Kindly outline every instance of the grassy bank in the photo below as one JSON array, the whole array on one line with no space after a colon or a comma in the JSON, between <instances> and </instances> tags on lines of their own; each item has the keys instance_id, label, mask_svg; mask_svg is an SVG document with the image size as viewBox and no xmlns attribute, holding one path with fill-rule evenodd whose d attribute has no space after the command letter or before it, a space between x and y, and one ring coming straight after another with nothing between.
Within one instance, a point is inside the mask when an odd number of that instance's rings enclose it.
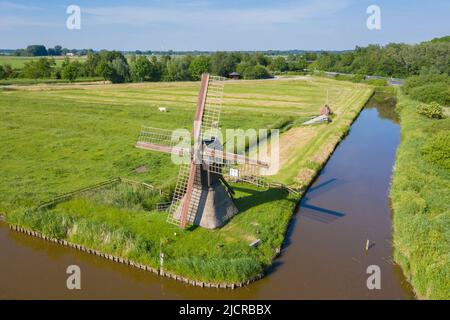
<instances>
[{"instance_id":1,"label":"grassy bank","mask_svg":"<svg viewBox=\"0 0 450 320\"><path fill-rule=\"evenodd\" d=\"M398 149L391 191L392 204L394 212L393 218L395 259L402 267L404 272L420 298L441 299L450 299L449 287L450 271L449 249L450 245L450 198L449 194L450 186L450 140L450 119L430 119L417 113L417 107L419 103L399 93L397 106L401 119L401 143Z\"/></svg>"},{"instance_id":2,"label":"grassy bank","mask_svg":"<svg viewBox=\"0 0 450 320\"><path fill-rule=\"evenodd\" d=\"M141 188L124 185L119 185L107 190L77 197L47 210L28 210L8 215L8 222L37 231L49 236L65 240L154 267L158 269L160 250L165 254L164 269L197 281L228 283L243 281L263 271L271 262L274 255L283 242L284 236L296 200L280 189L263 190L247 184L235 185L236 195L236 204L241 212L224 227L214 231L198 228L194 228L184 231L166 222L166 214L152 210L152 200L159 201L158 197ZM249 243L261 238L261 244L256 248L250 247Z\"/></svg>"}]
</instances>

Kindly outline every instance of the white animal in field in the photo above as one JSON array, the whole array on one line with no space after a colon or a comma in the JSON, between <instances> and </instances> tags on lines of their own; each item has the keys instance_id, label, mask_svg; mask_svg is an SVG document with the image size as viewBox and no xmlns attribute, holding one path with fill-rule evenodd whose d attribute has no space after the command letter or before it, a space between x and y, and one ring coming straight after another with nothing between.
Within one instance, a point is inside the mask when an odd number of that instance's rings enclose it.
<instances>
[{"instance_id":1,"label":"white animal in field","mask_svg":"<svg viewBox=\"0 0 450 320\"><path fill-rule=\"evenodd\" d=\"M157 109L161 112L167 112L167 108L165 107L160 107Z\"/></svg>"}]
</instances>

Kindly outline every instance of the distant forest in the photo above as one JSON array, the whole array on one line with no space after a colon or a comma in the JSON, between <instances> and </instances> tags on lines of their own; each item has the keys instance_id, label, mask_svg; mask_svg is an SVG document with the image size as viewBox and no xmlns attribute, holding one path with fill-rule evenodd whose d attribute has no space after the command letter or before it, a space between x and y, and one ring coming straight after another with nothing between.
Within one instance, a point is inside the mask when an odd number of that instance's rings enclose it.
<instances>
[{"instance_id":1,"label":"distant forest","mask_svg":"<svg viewBox=\"0 0 450 320\"><path fill-rule=\"evenodd\" d=\"M44 79L48 78L74 80L78 78L101 77L114 83L152 81L183 81L198 80L203 72L210 72L227 78L232 72L238 72L243 79L255 79L268 78L278 74L300 74L313 71L330 71L360 75L372 75L404 78L414 75L450 74L450 35L414 45L392 43L385 46L377 45L370 45L366 47L357 47L353 50L336 52L291 50L287 51L244 52L150 52L95 51L89 49L71 50L57 46L50 48L40 45L31 45L26 48L8 52L14 56L41 57L26 62L23 68L15 69L6 63L0 66L0 79L16 78L37 79ZM83 59L67 59L58 67L52 57L69 55L85 55Z\"/></svg>"}]
</instances>

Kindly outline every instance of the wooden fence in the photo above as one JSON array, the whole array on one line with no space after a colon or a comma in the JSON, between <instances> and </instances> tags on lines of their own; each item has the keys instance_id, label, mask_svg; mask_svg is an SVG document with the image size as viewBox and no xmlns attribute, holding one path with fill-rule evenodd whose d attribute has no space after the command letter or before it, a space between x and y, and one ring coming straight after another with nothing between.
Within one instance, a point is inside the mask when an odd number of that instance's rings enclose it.
<instances>
[{"instance_id":1,"label":"wooden fence","mask_svg":"<svg viewBox=\"0 0 450 320\"><path fill-rule=\"evenodd\" d=\"M112 179L108 180L92 185L82 188L63 194L57 196L48 201L42 203L38 205L35 209L40 209L52 207L59 203L66 201L76 196L89 192L101 189L115 185L122 182L128 184L141 186L152 191L156 191L155 187L149 184L132 180L125 178L117 177ZM158 189L161 195L165 193Z\"/></svg>"}]
</instances>

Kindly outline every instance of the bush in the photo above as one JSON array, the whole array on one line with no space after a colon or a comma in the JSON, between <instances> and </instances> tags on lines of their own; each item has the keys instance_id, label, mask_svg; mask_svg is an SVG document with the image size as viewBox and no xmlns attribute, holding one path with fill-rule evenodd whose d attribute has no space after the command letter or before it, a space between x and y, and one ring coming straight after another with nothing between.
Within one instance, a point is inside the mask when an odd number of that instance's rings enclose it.
<instances>
[{"instance_id":1,"label":"bush","mask_svg":"<svg viewBox=\"0 0 450 320\"><path fill-rule=\"evenodd\" d=\"M385 79L369 79L365 81L365 83L376 86L386 86L387 84L387 80Z\"/></svg>"},{"instance_id":2,"label":"bush","mask_svg":"<svg viewBox=\"0 0 450 320\"><path fill-rule=\"evenodd\" d=\"M422 149L422 154L425 159L442 168L450 171L450 130L445 130L437 133L431 136L425 144Z\"/></svg>"},{"instance_id":3,"label":"bush","mask_svg":"<svg viewBox=\"0 0 450 320\"><path fill-rule=\"evenodd\" d=\"M335 77L336 80L347 81L353 81L354 76L350 75L337 74Z\"/></svg>"},{"instance_id":4,"label":"bush","mask_svg":"<svg viewBox=\"0 0 450 320\"><path fill-rule=\"evenodd\" d=\"M64 79L68 80L72 82L80 75L81 69L81 64L77 61L75 61L71 62L67 57L63 63L60 73L61 78ZM55 74L56 78L58 78L58 74L56 72Z\"/></svg>"},{"instance_id":5,"label":"bush","mask_svg":"<svg viewBox=\"0 0 450 320\"><path fill-rule=\"evenodd\" d=\"M450 88L449 84L441 83L432 83L425 85L409 89L409 96L413 99L422 102L426 103L430 103L434 101L442 105L450 105Z\"/></svg>"},{"instance_id":6,"label":"bush","mask_svg":"<svg viewBox=\"0 0 450 320\"><path fill-rule=\"evenodd\" d=\"M241 62L237 67L237 71L242 75L244 79L261 79L270 78L271 76L267 68L259 64L254 65L250 62Z\"/></svg>"},{"instance_id":7,"label":"bush","mask_svg":"<svg viewBox=\"0 0 450 320\"><path fill-rule=\"evenodd\" d=\"M357 83L358 83L362 82L365 78L365 76L361 74L357 74L353 76L352 81L352 82Z\"/></svg>"},{"instance_id":8,"label":"bush","mask_svg":"<svg viewBox=\"0 0 450 320\"><path fill-rule=\"evenodd\" d=\"M37 60L33 60L25 63L23 69L23 76L26 78L34 79L45 78L50 78L54 65L55 67L55 63L54 59L41 58Z\"/></svg>"},{"instance_id":9,"label":"bush","mask_svg":"<svg viewBox=\"0 0 450 320\"><path fill-rule=\"evenodd\" d=\"M442 119L444 116L443 109L438 103L434 102L433 102L429 104L422 103L417 107L417 111L418 113L427 117L431 119Z\"/></svg>"},{"instance_id":10,"label":"bush","mask_svg":"<svg viewBox=\"0 0 450 320\"><path fill-rule=\"evenodd\" d=\"M129 77L129 68L127 62L120 58L116 58L112 61L107 63L102 75L105 79L110 81L113 83L123 83L127 81Z\"/></svg>"},{"instance_id":11,"label":"bush","mask_svg":"<svg viewBox=\"0 0 450 320\"><path fill-rule=\"evenodd\" d=\"M414 76L407 78L403 86L402 87L402 91L406 94L410 94L410 91L415 88L427 85L440 83L441 84L445 84L449 85L450 83L450 78L446 75L424 75L420 76Z\"/></svg>"}]
</instances>

